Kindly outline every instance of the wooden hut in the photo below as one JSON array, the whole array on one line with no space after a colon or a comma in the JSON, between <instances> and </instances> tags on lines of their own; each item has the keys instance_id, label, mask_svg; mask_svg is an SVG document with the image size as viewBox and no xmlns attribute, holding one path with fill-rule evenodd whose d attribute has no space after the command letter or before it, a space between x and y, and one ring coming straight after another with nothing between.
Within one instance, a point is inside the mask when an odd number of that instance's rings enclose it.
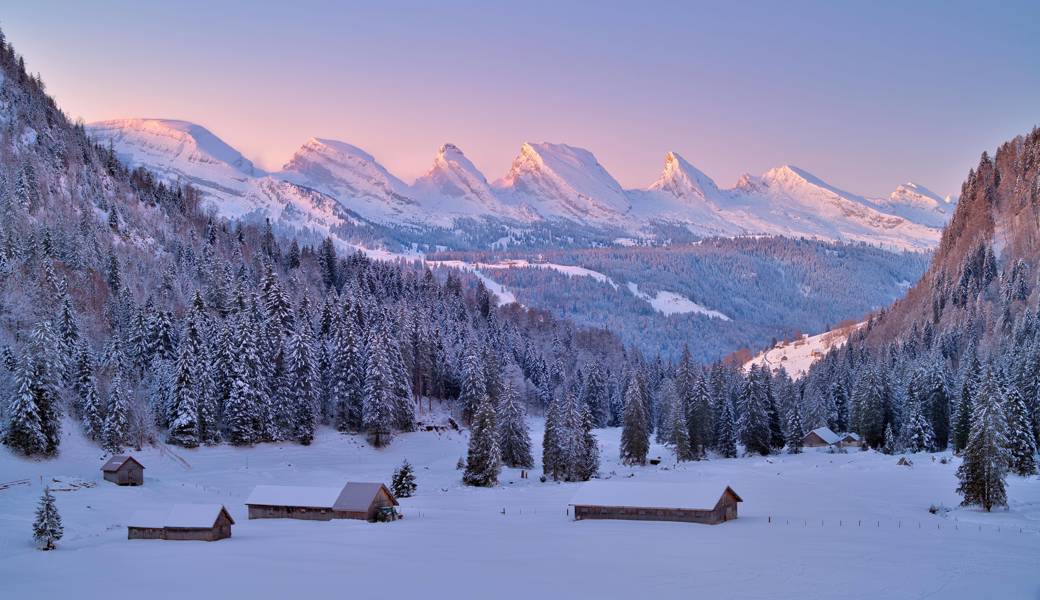
<instances>
[{"instance_id":1,"label":"wooden hut","mask_svg":"<svg viewBox=\"0 0 1040 600\"><path fill-rule=\"evenodd\" d=\"M103 476L105 480L115 483L122 486L130 486L143 485L145 467L133 457L129 455L115 455L110 458L102 467Z\"/></svg>"},{"instance_id":2,"label":"wooden hut","mask_svg":"<svg viewBox=\"0 0 1040 600\"><path fill-rule=\"evenodd\" d=\"M231 537L231 527L234 521L224 506L217 504L176 504L170 510L158 511L152 510L135 512L128 524L128 539L198 540L203 541L214 541Z\"/></svg>"},{"instance_id":3,"label":"wooden hut","mask_svg":"<svg viewBox=\"0 0 1040 600\"><path fill-rule=\"evenodd\" d=\"M849 432L841 434L842 440L842 445L847 446L853 446L857 447L862 446L862 439L860 435L856 433L852 432Z\"/></svg>"},{"instance_id":4,"label":"wooden hut","mask_svg":"<svg viewBox=\"0 0 1040 600\"><path fill-rule=\"evenodd\" d=\"M386 486L381 483L357 482L348 482L343 488L263 485L255 487L246 502L250 519L273 518L288 518L308 520L354 519L374 521L380 509L398 506L398 502Z\"/></svg>"},{"instance_id":5,"label":"wooden hut","mask_svg":"<svg viewBox=\"0 0 1040 600\"><path fill-rule=\"evenodd\" d=\"M803 447L815 447L838 446L842 445L842 437L835 433L827 427L820 427L806 433L802 440Z\"/></svg>"},{"instance_id":6,"label":"wooden hut","mask_svg":"<svg viewBox=\"0 0 1040 600\"><path fill-rule=\"evenodd\" d=\"M717 524L737 518L737 504L743 500L729 485L717 486L707 485L619 482L599 481L584 483L572 502L575 520L596 519L670 521L710 524Z\"/></svg>"}]
</instances>

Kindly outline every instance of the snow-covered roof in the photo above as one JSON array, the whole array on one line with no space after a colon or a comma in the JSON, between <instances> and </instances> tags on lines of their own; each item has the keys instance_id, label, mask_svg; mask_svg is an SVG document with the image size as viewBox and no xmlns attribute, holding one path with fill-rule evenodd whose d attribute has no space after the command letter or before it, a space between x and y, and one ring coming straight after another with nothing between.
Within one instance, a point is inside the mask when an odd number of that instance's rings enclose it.
<instances>
[{"instance_id":1,"label":"snow-covered roof","mask_svg":"<svg viewBox=\"0 0 1040 600\"><path fill-rule=\"evenodd\" d=\"M314 508L332 508L335 504L343 489L339 487L320 487L265 485L260 485L255 488L246 501L246 505L281 506L290 506Z\"/></svg>"},{"instance_id":2,"label":"snow-covered roof","mask_svg":"<svg viewBox=\"0 0 1040 600\"><path fill-rule=\"evenodd\" d=\"M835 433L829 427L820 427L810 431L821 438L826 444L836 444L842 441L843 437Z\"/></svg>"},{"instance_id":3,"label":"snow-covered roof","mask_svg":"<svg viewBox=\"0 0 1040 600\"><path fill-rule=\"evenodd\" d=\"M848 440L852 440L858 442L862 440L861 436L857 433L853 432L849 432L842 434L843 439Z\"/></svg>"},{"instance_id":4,"label":"snow-covered roof","mask_svg":"<svg viewBox=\"0 0 1040 600\"><path fill-rule=\"evenodd\" d=\"M117 471L128 461L132 461L143 468L145 467L130 455L113 455L102 467L102 472L112 472Z\"/></svg>"},{"instance_id":5,"label":"snow-covered roof","mask_svg":"<svg viewBox=\"0 0 1040 600\"><path fill-rule=\"evenodd\" d=\"M172 507L166 519L165 526L176 528L209 528L214 525L221 512L227 512L222 504L177 504Z\"/></svg>"},{"instance_id":6,"label":"snow-covered roof","mask_svg":"<svg viewBox=\"0 0 1040 600\"><path fill-rule=\"evenodd\" d=\"M337 499L334 507L338 510L356 512L367 511L373 500L379 492L379 490L385 487L383 484L375 482L348 482ZM398 503L392 494L387 489L387 494L391 499L394 505L398 505Z\"/></svg>"},{"instance_id":7,"label":"snow-covered roof","mask_svg":"<svg viewBox=\"0 0 1040 600\"><path fill-rule=\"evenodd\" d=\"M221 512L227 512L224 506L220 504L175 504L170 509L162 510L152 509L135 511L128 522L128 526L146 528L161 528L166 527L190 529L203 529L213 527ZM234 522L228 513L228 518Z\"/></svg>"},{"instance_id":8,"label":"snow-covered roof","mask_svg":"<svg viewBox=\"0 0 1040 600\"><path fill-rule=\"evenodd\" d=\"M571 501L570 505L593 506L612 506L701 509L709 510L715 507L727 489L733 491L726 483L702 484L660 483L600 481L591 481L583 484ZM739 502L741 497L733 492Z\"/></svg>"},{"instance_id":9,"label":"snow-covered roof","mask_svg":"<svg viewBox=\"0 0 1040 600\"><path fill-rule=\"evenodd\" d=\"M161 528L165 526L166 520L170 510L139 510L134 512L128 522L128 526L132 527L149 528Z\"/></svg>"},{"instance_id":10,"label":"snow-covered roof","mask_svg":"<svg viewBox=\"0 0 1040 600\"><path fill-rule=\"evenodd\" d=\"M383 484L375 482L348 482L342 488L327 487L261 485L256 487L246 501L246 505L279 506L288 506L314 508L326 508L350 512L367 511Z\"/></svg>"}]
</instances>

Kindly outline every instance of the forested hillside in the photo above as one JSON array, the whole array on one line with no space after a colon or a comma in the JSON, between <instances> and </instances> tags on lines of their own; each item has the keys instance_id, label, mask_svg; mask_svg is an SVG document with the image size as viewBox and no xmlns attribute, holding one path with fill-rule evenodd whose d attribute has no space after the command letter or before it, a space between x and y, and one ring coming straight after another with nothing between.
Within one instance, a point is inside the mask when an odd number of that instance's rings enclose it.
<instances>
[{"instance_id":1,"label":"forested hillside","mask_svg":"<svg viewBox=\"0 0 1040 600\"><path fill-rule=\"evenodd\" d=\"M898 300L927 267L928 254L911 252L897 253L862 244L843 244L777 237L757 238L715 238L692 244L663 247L602 248L575 250L562 249L528 252L441 253L433 257L454 258L485 265L482 271L513 293L520 302L587 326L607 327L647 355L677 359L686 344L696 360L710 362L745 347L755 352L778 339L788 339L798 332L822 332L848 319L859 319ZM552 265L579 266L604 277L574 276L574 270L548 268Z\"/></svg>"}]
</instances>

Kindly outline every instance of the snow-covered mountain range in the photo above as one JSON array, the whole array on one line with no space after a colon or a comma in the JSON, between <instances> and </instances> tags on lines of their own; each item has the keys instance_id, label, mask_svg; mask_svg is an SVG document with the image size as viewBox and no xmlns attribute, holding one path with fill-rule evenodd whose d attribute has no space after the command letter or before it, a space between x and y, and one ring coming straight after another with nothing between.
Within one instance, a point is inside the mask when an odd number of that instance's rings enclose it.
<instances>
[{"instance_id":1,"label":"snow-covered mountain range","mask_svg":"<svg viewBox=\"0 0 1040 600\"><path fill-rule=\"evenodd\" d=\"M524 143L507 174L491 184L455 144L442 145L429 171L410 185L395 176L366 151L341 141L310 138L278 172L265 173L204 127L183 121L156 119L125 119L88 124L88 130L101 144L110 144L128 163L144 166L171 180L191 181L223 213L230 217L261 216L326 233L351 220L389 227L453 228L461 219L477 219L517 230L536 224L560 223L615 232L637 238L652 237L661 225L678 226L695 236L772 235L799 236L838 241L860 241L897 249L930 249L937 244L941 228L952 212L951 202L912 182L900 186L887 198L868 198L838 189L806 171L787 165L769 170L761 176L743 175L734 187L726 190L675 152L667 152L661 177L644 189L624 189L588 150L563 144Z\"/></svg>"}]
</instances>

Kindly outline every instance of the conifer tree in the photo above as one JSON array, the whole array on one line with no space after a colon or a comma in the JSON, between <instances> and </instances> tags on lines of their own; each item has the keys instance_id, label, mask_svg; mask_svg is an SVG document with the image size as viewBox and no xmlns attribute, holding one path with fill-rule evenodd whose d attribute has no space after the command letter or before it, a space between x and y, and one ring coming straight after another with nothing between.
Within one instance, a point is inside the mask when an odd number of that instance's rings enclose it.
<instances>
[{"instance_id":1,"label":"conifer tree","mask_svg":"<svg viewBox=\"0 0 1040 600\"><path fill-rule=\"evenodd\" d=\"M507 382L504 386L500 408L499 427L499 441L502 463L508 467L517 468L532 468L534 464L531 448L530 434L526 420L526 412L517 394L511 384Z\"/></svg>"},{"instance_id":2,"label":"conifer tree","mask_svg":"<svg viewBox=\"0 0 1040 600\"><path fill-rule=\"evenodd\" d=\"M130 410L128 394L121 374L117 372L110 385L109 400L102 435L102 447L111 454L118 454L127 443L129 427L129 414Z\"/></svg>"},{"instance_id":3,"label":"conifer tree","mask_svg":"<svg viewBox=\"0 0 1040 600\"><path fill-rule=\"evenodd\" d=\"M8 420L4 438L5 445L17 451L29 456L46 453L48 444L46 436L43 431L42 421L32 388L32 372L23 367L19 371L17 379L17 390L8 407Z\"/></svg>"},{"instance_id":4,"label":"conifer tree","mask_svg":"<svg viewBox=\"0 0 1040 600\"><path fill-rule=\"evenodd\" d=\"M648 416L646 411L645 386L642 374L637 374L629 384L626 394L620 450L621 461L625 464L634 465L634 464L645 465L649 447L649 441Z\"/></svg>"},{"instance_id":5,"label":"conifer tree","mask_svg":"<svg viewBox=\"0 0 1040 600\"><path fill-rule=\"evenodd\" d=\"M793 454L797 454L802 452L803 439L805 435L801 417L801 410L796 404L791 406L788 415L788 421L786 443L788 453Z\"/></svg>"},{"instance_id":6,"label":"conifer tree","mask_svg":"<svg viewBox=\"0 0 1040 600\"><path fill-rule=\"evenodd\" d=\"M746 452L767 455L771 452L772 432L770 426L770 419L764 394L759 385L757 368L753 367L747 376L740 398L740 402L742 410L741 421L741 440L744 445Z\"/></svg>"},{"instance_id":7,"label":"conifer tree","mask_svg":"<svg viewBox=\"0 0 1040 600\"><path fill-rule=\"evenodd\" d=\"M834 419L829 424L834 431L842 433L850 431L849 408L849 402L848 395L844 387L840 381L836 381L832 384L831 391L831 401L834 408Z\"/></svg>"},{"instance_id":8,"label":"conifer tree","mask_svg":"<svg viewBox=\"0 0 1040 600\"><path fill-rule=\"evenodd\" d=\"M995 506L1007 505L1005 483L1008 466L1007 438L1006 433L1007 419L1002 409L1001 394L993 369L989 367L981 381L973 401L974 407L969 439L964 451L964 461L956 472L960 483L957 490L963 497L962 505L980 505L988 512Z\"/></svg>"},{"instance_id":9,"label":"conifer tree","mask_svg":"<svg viewBox=\"0 0 1040 600\"><path fill-rule=\"evenodd\" d=\"M562 401L558 396L551 396L549 402L546 414L543 438L543 445L542 466L544 475L558 481L565 477L567 468L564 445L567 438L567 433L565 428ZM547 390L547 385L542 388Z\"/></svg>"},{"instance_id":10,"label":"conifer tree","mask_svg":"<svg viewBox=\"0 0 1040 600\"><path fill-rule=\"evenodd\" d=\"M574 469L575 473L574 480L579 481L587 481L598 474L600 455L598 441L593 432L595 425L595 419L589 406L580 404L580 426L576 432L579 451L576 465Z\"/></svg>"},{"instance_id":11,"label":"conifer tree","mask_svg":"<svg viewBox=\"0 0 1040 600\"><path fill-rule=\"evenodd\" d=\"M348 317L343 320L336 334L332 365L332 401L335 418L336 428L341 431L356 431L361 429L362 421L362 410L364 391L364 374L358 342L359 338L353 318Z\"/></svg>"},{"instance_id":12,"label":"conifer tree","mask_svg":"<svg viewBox=\"0 0 1040 600\"><path fill-rule=\"evenodd\" d=\"M498 483L498 477L501 467L501 455L498 443L498 434L495 413L495 408L490 398L485 395L478 402L471 429L466 465L462 481L467 485L482 487L495 487Z\"/></svg>"},{"instance_id":13,"label":"conifer tree","mask_svg":"<svg viewBox=\"0 0 1040 600\"><path fill-rule=\"evenodd\" d=\"M931 451L934 446L934 438L931 424L922 412L922 408L919 401L911 400L906 424L903 426L907 428L906 443L906 450L913 453Z\"/></svg>"},{"instance_id":14,"label":"conifer tree","mask_svg":"<svg viewBox=\"0 0 1040 600\"><path fill-rule=\"evenodd\" d=\"M672 442L677 462L693 460L699 456L691 447L690 428L687 417L692 416L693 411L689 409L681 394L677 392L673 399L674 403L671 409L671 422L670 426Z\"/></svg>"},{"instance_id":15,"label":"conifer tree","mask_svg":"<svg viewBox=\"0 0 1040 600\"><path fill-rule=\"evenodd\" d=\"M303 326L290 337L288 351L286 371L285 403L289 416L289 423L285 424L286 433L303 445L309 445L314 438L316 416L315 411L316 402L315 387L316 376L310 348L310 340L306 333L307 327Z\"/></svg>"},{"instance_id":16,"label":"conifer tree","mask_svg":"<svg viewBox=\"0 0 1040 600\"><path fill-rule=\"evenodd\" d=\"M405 498L413 496L417 488L416 479L412 465L406 459L398 469L396 469L393 475L391 485L391 490L396 498Z\"/></svg>"},{"instance_id":17,"label":"conifer tree","mask_svg":"<svg viewBox=\"0 0 1040 600\"><path fill-rule=\"evenodd\" d=\"M471 346L463 358L462 377L462 384L459 397L462 413L462 422L467 425L471 424L476 412L477 408L487 394L485 372L481 365L479 356Z\"/></svg>"},{"instance_id":18,"label":"conifer tree","mask_svg":"<svg viewBox=\"0 0 1040 600\"><path fill-rule=\"evenodd\" d=\"M981 375L981 366L973 346L970 346L966 352L968 364L965 371L955 419L953 438L954 451L959 453L965 449L969 440L974 410L973 406L975 389L979 386L979 382Z\"/></svg>"},{"instance_id":19,"label":"conifer tree","mask_svg":"<svg viewBox=\"0 0 1040 600\"><path fill-rule=\"evenodd\" d=\"M720 403L720 415L716 445L716 449L721 456L725 458L735 458L738 454L736 429L731 402L727 399L721 399Z\"/></svg>"},{"instance_id":20,"label":"conifer tree","mask_svg":"<svg viewBox=\"0 0 1040 600\"><path fill-rule=\"evenodd\" d=\"M41 550L47 551L55 549L57 543L63 536L64 531L61 518L55 503L55 499L51 493L49 487L45 487L44 492L40 500L33 525L33 539L38 543Z\"/></svg>"},{"instance_id":21,"label":"conifer tree","mask_svg":"<svg viewBox=\"0 0 1040 600\"><path fill-rule=\"evenodd\" d=\"M885 454L892 455L902 451L902 446L899 442L898 438L892 429L891 424L887 424L884 433L884 439L881 451Z\"/></svg>"},{"instance_id":22,"label":"conifer tree","mask_svg":"<svg viewBox=\"0 0 1040 600\"><path fill-rule=\"evenodd\" d=\"M205 351L198 315L193 310L187 320L184 333L180 344L175 376L171 393L170 431L167 439L169 443L191 448L196 447L201 443L203 429L200 416L200 408L206 393L206 387L204 379L206 362Z\"/></svg>"},{"instance_id":23,"label":"conifer tree","mask_svg":"<svg viewBox=\"0 0 1040 600\"><path fill-rule=\"evenodd\" d=\"M104 428L104 408L93 377L92 376L84 386L82 405L82 421L85 435L90 439L97 441L101 439Z\"/></svg>"},{"instance_id":24,"label":"conifer tree","mask_svg":"<svg viewBox=\"0 0 1040 600\"><path fill-rule=\"evenodd\" d=\"M1013 473L1023 476L1035 475L1037 471L1036 455L1037 451L1032 424L1029 418L1028 410L1018 390L1013 387L1005 392L1005 412L1007 416L1007 449L1010 469Z\"/></svg>"},{"instance_id":25,"label":"conifer tree","mask_svg":"<svg viewBox=\"0 0 1040 600\"><path fill-rule=\"evenodd\" d=\"M260 359L257 343L255 326L247 316L240 320L235 356L224 415L224 426L228 441L236 445L250 445L262 441L265 436L265 415L262 409L261 390L259 386Z\"/></svg>"},{"instance_id":26,"label":"conifer tree","mask_svg":"<svg viewBox=\"0 0 1040 600\"><path fill-rule=\"evenodd\" d=\"M389 444L392 438L394 415L393 378L387 356L386 341L376 334L368 345L369 353L364 387L362 425L374 446L379 447Z\"/></svg>"}]
</instances>

